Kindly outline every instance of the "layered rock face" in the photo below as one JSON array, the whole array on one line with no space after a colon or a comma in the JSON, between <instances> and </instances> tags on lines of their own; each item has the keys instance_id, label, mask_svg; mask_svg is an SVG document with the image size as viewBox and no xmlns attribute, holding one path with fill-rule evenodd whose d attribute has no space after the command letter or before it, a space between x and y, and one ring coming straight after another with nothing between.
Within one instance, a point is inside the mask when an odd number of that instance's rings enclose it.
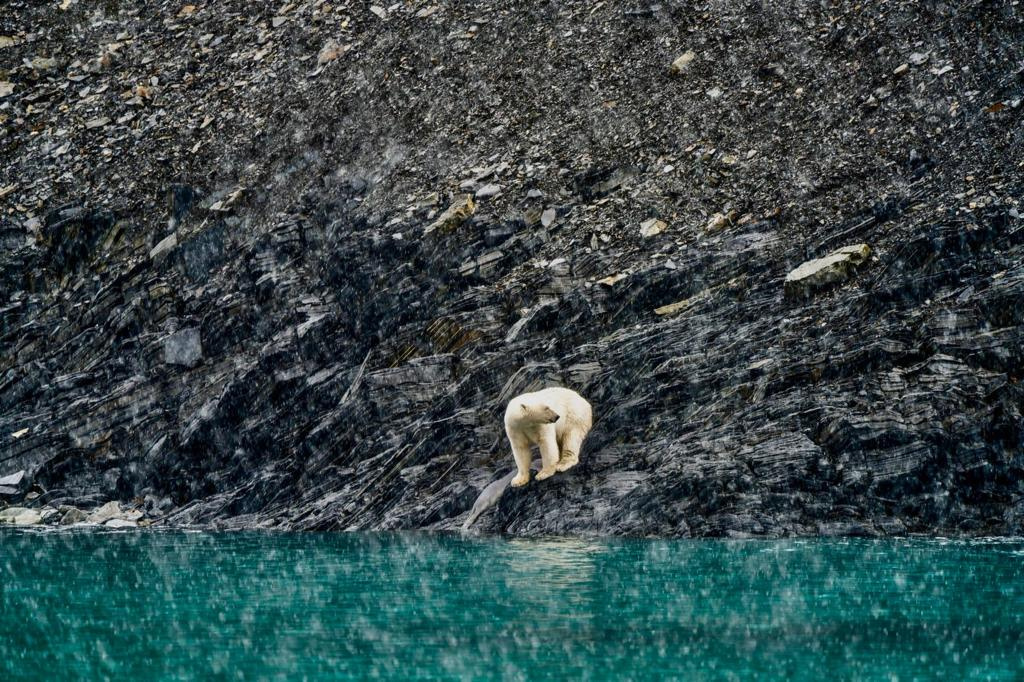
<instances>
[{"instance_id":1,"label":"layered rock face","mask_svg":"<svg viewBox=\"0 0 1024 682\"><path fill-rule=\"evenodd\" d=\"M113 502L139 522L295 529L457 529L482 489L514 468L500 418L510 397L548 385L571 386L594 404L595 424L575 469L506 493L472 528L514 534L710 536L1024 532L1024 326L1024 222L1021 218L1024 22L1014 3L780 5L723 3L408 3L391 6L298 1L271 7L229 3L14 3L0 20L0 474L12 519L53 519Z\"/></svg>"}]
</instances>

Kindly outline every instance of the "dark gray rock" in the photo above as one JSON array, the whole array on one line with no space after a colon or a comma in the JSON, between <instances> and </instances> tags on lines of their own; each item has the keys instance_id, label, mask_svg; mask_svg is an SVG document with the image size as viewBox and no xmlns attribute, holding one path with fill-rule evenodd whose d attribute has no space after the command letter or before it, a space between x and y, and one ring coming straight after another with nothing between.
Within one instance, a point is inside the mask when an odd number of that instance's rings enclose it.
<instances>
[{"instance_id":1,"label":"dark gray rock","mask_svg":"<svg viewBox=\"0 0 1024 682\"><path fill-rule=\"evenodd\" d=\"M202 360L203 354L199 328L186 328L170 334L163 340L164 360L167 364L181 365L187 367L193 367Z\"/></svg>"}]
</instances>

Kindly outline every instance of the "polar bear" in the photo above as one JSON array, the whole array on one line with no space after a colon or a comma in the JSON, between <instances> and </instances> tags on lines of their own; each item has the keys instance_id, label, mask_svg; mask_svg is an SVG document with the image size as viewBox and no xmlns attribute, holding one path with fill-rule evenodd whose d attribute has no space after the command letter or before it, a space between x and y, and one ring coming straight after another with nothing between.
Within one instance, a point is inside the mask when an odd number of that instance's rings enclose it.
<instances>
[{"instance_id":1,"label":"polar bear","mask_svg":"<svg viewBox=\"0 0 1024 682\"><path fill-rule=\"evenodd\" d=\"M574 391L559 387L553 387L520 395L509 402L504 417L505 428L517 467L517 474L510 484L515 487L523 486L530 481L531 445L537 444L541 453L542 467L535 477L538 481L546 479L558 472L566 471L577 464L582 443L592 425L592 407L584 398Z\"/></svg>"}]
</instances>

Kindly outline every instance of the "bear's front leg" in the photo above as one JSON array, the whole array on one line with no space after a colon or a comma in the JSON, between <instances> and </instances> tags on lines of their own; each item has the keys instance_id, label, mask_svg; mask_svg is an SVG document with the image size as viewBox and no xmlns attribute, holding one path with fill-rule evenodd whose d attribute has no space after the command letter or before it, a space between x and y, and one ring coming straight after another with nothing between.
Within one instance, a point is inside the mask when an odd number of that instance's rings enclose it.
<instances>
[{"instance_id":1,"label":"bear's front leg","mask_svg":"<svg viewBox=\"0 0 1024 682\"><path fill-rule=\"evenodd\" d=\"M539 444L542 461L542 467L535 477L539 481L544 480L556 473L556 468L559 458L559 450L556 438L556 431L554 425L550 425L541 429Z\"/></svg>"},{"instance_id":2,"label":"bear's front leg","mask_svg":"<svg viewBox=\"0 0 1024 682\"><path fill-rule=\"evenodd\" d=\"M517 474L512 480L510 485L514 487L520 487L527 484L530 479L530 474L531 454L529 441L521 436L508 433L509 440L513 451L513 455L517 468Z\"/></svg>"}]
</instances>

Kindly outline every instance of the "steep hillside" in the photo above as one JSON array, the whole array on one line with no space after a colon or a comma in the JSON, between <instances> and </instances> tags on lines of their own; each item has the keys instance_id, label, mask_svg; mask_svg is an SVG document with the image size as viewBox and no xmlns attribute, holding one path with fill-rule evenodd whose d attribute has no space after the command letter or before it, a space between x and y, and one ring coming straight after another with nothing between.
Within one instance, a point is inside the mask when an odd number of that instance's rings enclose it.
<instances>
[{"instance_id":1,"label":"steep hillside","mask_svg":"<svg viewBox=\"0 0 1024 682\"><path fill-rule=\"evenodd\" d=\"M577 389L594 404L596 420L579 468L506 495L475 527L514 534L782 535L786 534L1024 533L1024 223L1022 219L1024 20L1019 2L861 3L403 2L386 7L353 2L64 2L8 2L0 23L0 476L26 472L0 489L0 499L27 506L92 508L114 499L159 523L306 529L456 528L484 486L513 468L500 417L510 396L554 382ZM828 282L783 281L802 263L863 243L871 254L856 265L837 257Z\"/></svg>"}]
</instances>

